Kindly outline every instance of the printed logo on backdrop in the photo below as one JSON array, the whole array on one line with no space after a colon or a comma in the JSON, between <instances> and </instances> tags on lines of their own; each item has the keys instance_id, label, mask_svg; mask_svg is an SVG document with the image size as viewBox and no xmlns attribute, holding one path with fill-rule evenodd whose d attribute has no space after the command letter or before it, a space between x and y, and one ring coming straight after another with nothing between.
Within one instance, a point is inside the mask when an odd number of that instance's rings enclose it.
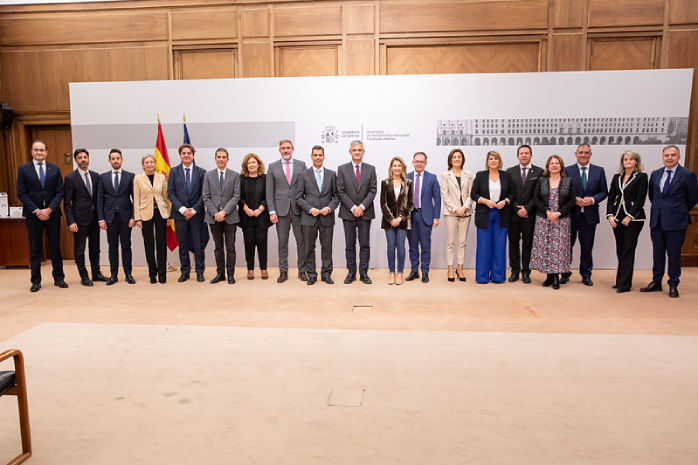
<instances>
[{"instance_id":1,"label":"printed logo on backdrop","mask_svg":"<svg viewBox=\"0 0 698 465\"><path fill-rule=\"evenodd\" d=\"M600 145L652 145L669 144L686 145L688 131L688 117L636 117L610 118L524 118L512 119L508 118L452 119L437 120L436 139L437 146L516 146L524 144L531 145L567 145L576 146L581 144Z\"/></svg>"},{"instance_id":2,"label":"printed logo on backdrop","mask_svg":"<svg viewBox=\"0 0 698 465\"><path fill-rule=\"evenodd\" d=\"M326 126L321 136L321 141L326 144L339 143L339 134L337 130L334 126Z\"/></svg>"},{"instance_id":3,"label":"printed logo on backdrop","mask_svg":"<svg viewBox=\"0 0 698 465\"><path fill-rule=\"evenodd\" d=\"M392 141L409 138L412 135L408 132L395 132L377 129L364 130L363 124L360 129L350 130L340 130L333 126L325 126L320 138L321 142L328 144L334 144L343 141L361 140L370 141Z\"/></svg>"}]
</instances>

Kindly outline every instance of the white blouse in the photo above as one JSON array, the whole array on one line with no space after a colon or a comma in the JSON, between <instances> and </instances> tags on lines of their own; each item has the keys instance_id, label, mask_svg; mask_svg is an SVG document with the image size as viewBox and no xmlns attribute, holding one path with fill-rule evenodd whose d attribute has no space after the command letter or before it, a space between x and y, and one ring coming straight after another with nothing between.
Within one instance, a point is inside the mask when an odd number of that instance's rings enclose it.
<instances>
[{"instance_id":1,"label":"white blouse","mask_svg":"<svg viewBox=\"0 0 698 465\"><path fill-rule=\"evenodd\" d=\"M499 179L495 182L493 182L490 178L489 182L489 186L490 200L494 201L496 203L500 201L501 191L501 184Z\"/></svg>"}]
</instances>

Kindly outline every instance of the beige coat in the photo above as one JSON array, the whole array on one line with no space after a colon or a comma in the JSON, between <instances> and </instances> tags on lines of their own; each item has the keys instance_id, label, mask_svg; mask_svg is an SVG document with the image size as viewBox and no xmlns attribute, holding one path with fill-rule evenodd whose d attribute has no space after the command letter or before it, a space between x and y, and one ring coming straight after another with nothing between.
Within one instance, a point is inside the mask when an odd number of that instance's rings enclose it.
<instances>
[{"instance_id":1,"label":"beige coat","mask_svg":"<svg viewBox=\"0 0 698 465\"><path fill-rule=\"evenodd\" d=\"M472 174L466 170L461 170L461 187L459 192L459 186L455 175L451 169L441 174L440 179L440 188L442 200L444 204L443 216L456 216L455 210L464 205L466 206L466 216L470 216L473 212L472 207L472 200L470 196L473 182ZM463 201L461 204L461 197Z\"/></svg>"},{"instance_id":2,"label":"beige coat","mask_svg":"<svg viewBox=\"0 0 698 465\"><path fill-rule=\"evenodd\" d=\"M149 178L144 172L135 176L134 181L134 191L133 195L134 205L134 219L137 221L150 221L153 217L153 206L156 202L162 218L169 218L169 210L170 206L167 194L167 182L165 176L155 172L153 184L151 185Z\"/></svg>"}]
</instances>

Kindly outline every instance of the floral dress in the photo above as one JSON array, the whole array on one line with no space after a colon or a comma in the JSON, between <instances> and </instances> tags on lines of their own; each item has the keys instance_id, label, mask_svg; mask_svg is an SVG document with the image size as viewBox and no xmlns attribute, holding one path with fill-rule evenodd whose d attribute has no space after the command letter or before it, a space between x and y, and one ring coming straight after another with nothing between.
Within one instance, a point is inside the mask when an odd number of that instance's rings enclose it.
<instances>
[{"instance_id":1,"label":"floral dress","mask_svg":"<svg viewBox=\"0 0 698 465\"><path fill-rule=\"evenodd\" d=\"M556 225L546 218L536 215L530 266L533 269L547 274L570 273L571 251L571 216L559 217ZM549 209L553 213L559 210L559 188L550 188Z\"/></svg>"}]
</instances>

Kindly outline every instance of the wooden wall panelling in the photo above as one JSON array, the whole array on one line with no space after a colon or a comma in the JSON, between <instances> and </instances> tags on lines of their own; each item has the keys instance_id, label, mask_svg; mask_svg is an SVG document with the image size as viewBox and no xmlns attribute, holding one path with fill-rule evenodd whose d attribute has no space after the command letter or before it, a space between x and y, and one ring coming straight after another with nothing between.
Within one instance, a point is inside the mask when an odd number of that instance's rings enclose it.
<instances>
[{"instance_id":1,"label":"wooden wall panelling","mask_svg":"<svg viewBox=\"0 0 698 465\"><path fill-rule=\"evenodd\" d=\"M0 40L3 45L45 45L68 44L108 43L131 41L136 42L167 40L168 33L167 16L166 11L108 12L42 14L28 15L10 15L0 18Z\"/></svg>"},{"instance_id":2,"label":"wooden wall panelling","mask_svg":"<svg viewBox=\"0 0 698 465\"><path fill-rule=\"evenodd\" d=\"M242 37L270 37L270 8L242 8Z\"/></svg>"},{"instance_id":3,"label":"wooden wall panelling","mask_svg":"<svg viewBox=\"0 0 698 465\"><path fill-rule=\"evenodd\" d=\"M177 79L207 79L230 78L236 77L235 70L236 51L232 49L222 50L211 49L207 50L181 50L176 52L178 70Z\"/></svg>"},{"instance_id":4,"label":"wooden wall panelling","mask_svg":"<svg viewBox=\"0 0 698 465\"><path fill-rule=\"evenodd\" d=\"M272 77L273 73L272 66L272 51L270 41L251 42L243 41L240 47L240 61L243 77Z\"/></svg>"},{"instance_id":5,"label":"wooden wall panelling","mask_svg":"<svg viewBox=\"0 0 698 465\"><path fill-rule=\"evenodd\" d=\"M293 7L283 6L274 7L273 20L274 37L307 36L338 35L343 33L342 22L342 7L339 5L324 5L315 3L310 6L306 5L294 6Z\"/></svg>"},{"instance_id":6,"label":"wooden wall panelling","mask_svg":"<svg viewBox=\"0 0 698 465\"><path fill-rule=\"evenodd\" d=\"M586 16L588 0L553 0L553 19L552 23L554 28L580 28L586 25Z\"/></svg>"},{"instance_id":7,"label":"wooden wall panelling","mask_svg":"<svg viewBox=\"0 0 698 465\"><path fill-rule=\"evenodd\" d=\"M496 30L548 29L548 0L508 0L504 1L423 3L409 3L387 2L380 4L380 34L399 33Z\"/></svg>"},{"instance_id":8,"label":"wooden wall panelling","mask_svg":"<svg viewBox=\"0 0 698 465\"><path fill-rule=\"evenodd\" d=\"M539 56L540 42L518 42L516 43L481 44L440 45L428 46L388 46L386 52L386 74L421 74L444 73L465 73L532 72L539 71Z\"/></svg>"},{"instance_id":9,"label":"wooden wall panelling","mask_svg":"<svg viewBox=\"0 0 698 465\"><path fill-rule=\"evenodd\" d=\"M375 34L375 6L370 4L368 5L348 5L344 8L347 23L346 32L348 34Z\"/></svg>"},{"instance_id":10,"label":"wooden wall panelling","mask_svg":"<svg viewBox=\"0 0 698 465\"><path fill-rule=\"evenodd\" d=\"M694 0L670 0L670 15L669 22L672 24L681 24L698 23L698 1Z\"/></svg>"},{"instance_id":11,"label":"wooden wall panelling","mask_svg":"<svg viewBox=\"0 0 698 465\"><path fill-rule=\"evenodd\" d=\"M664 22L664 14L665 0L589 0L589 27L643 26L648 25L662 25Z\"/></svg>"},{"instance_id":12,"label":"wooden wall panelling","mask_svg":"<svg viewBox=\"0 0 698 465\"><path fill-rule=\"evenodd\" d=\"M590 70L618 70L651 69L655 68L655 59L656 39L651 37L644 38L625 39L590 39Z\"/></svg>"},{"instance_id":13,"label":"wooden wall panelling","mask_svg":"<svg viewBox=\"0 0 698 465\"><path fill-rule=\"evenodd\" d=\"M237 12L236 7L229 7L203 10L181 9L183 10L172 9L172 40L176 41L193 40L197 39L216 40L227 39L231 40L237 38Z\"/></svg>"},{"instance_id":14,"label":"wooden wall panelling","mask_svg":"<svg viewBox=\"0 0 698 465\"><path fill-rule=\"evenodd\" d=\"M347 38L346 43L347 54L346 71L346 75L371 75L376 74L375 65L375 41L373 37L366 37L364 38Z\"/></svg>"},{"instance_id":15,"label":"wooden wall panelling","mask_svg":"<svg viewBox=\"0 0 698 465\"><path fill-rule=\"evenodd\" d=\"M575 33L573 34L554 34L552 40L552 55L549 59L549 71L579 71L585 69L585 35L581 33Z\"/></svg>"},{"instance_id":16,"label":"wooden wall panelling","mask_svg":"<svg viewBox=\"0 0 698 465\"><path fill-rule=\"evenodd\" d=\"M275 49L276 63L276 76L281 77L304 76L335 76L339 74L338 58L340 54L340 47L336 45L324 45L320 46L290 46L278 47Z\"/></svg>"}]
</instances>

